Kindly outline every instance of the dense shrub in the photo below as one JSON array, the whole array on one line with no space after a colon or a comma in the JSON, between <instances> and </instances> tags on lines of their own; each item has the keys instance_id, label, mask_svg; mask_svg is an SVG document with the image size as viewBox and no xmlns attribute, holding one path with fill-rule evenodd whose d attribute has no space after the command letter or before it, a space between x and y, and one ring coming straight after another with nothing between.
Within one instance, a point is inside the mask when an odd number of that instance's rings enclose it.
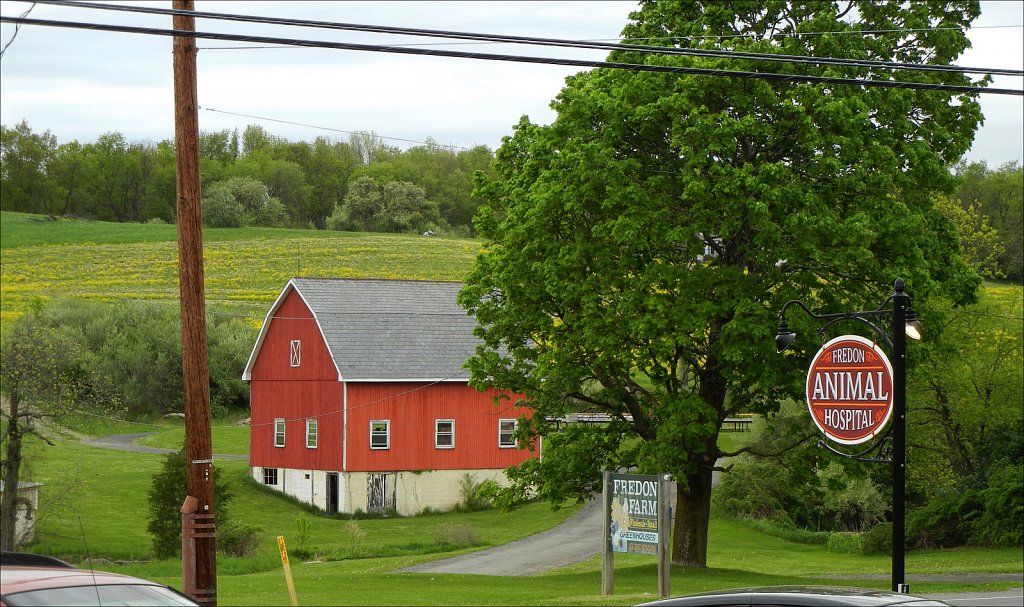
<instances>
[{"instance_id":1,"label":"dense shrub","mask_svg":"<svg viewBox=\"0 0 1024 607\"><path fill-rule=\"evenodd\" d=\"M988 486L979 493L983 512L972 529L971 539L973 543L996 546L1024 546L1024 465L1009 465L998 470L990 476Z\"/></svg>"},{"instance_id":2,"label":"dense shrub","mask_svg":"<svg viewBox=\"0 0 1024 607\"><path fill-rule=\"evenodd\" d=\"M973 490L948 491L938 495L924 506L916 509L909 514L906 527L911 546L923 548L940 548L960 546L966 544L970 536L970 530L982 507L977 491Z\"/></svg>"},{"instance_id":3,"label":"dense shrub","mask_svg":"<svg viewBox=\"0 0 1024 607\"><path fill-rule=\"evenodd\" d=\"M763 519L745 518L744 523L756 530L769 536L795 543L811 545L826 545L831 534L830 532L813 531L806 529L789 526L781 526L771 521Z\"/></svg>"},{"instance_id":4,"label":"dense shrub","mask_svg":"<svg viewBox=\"0 0 1024 607\"><path fill-rule=\"evenodd\" d=\"M254 555L262 544L265 531L260 527L230 523L217 525L217 550L229 556L250 557ZM223 518L218 512L218 519Z\"/></svg>"},{"instance_id":5,"label":"dense shrub","mask_svg":"<svg viewBox=\"0 0 1024 607\"><path fill-rule=\"evenodd\" d=\"M793 498L799 499L789 487L790 473L778 462L771 460L743 460L735 465L724 477L712 496L715 504L726 512L738 516L769 520L782 527L792 527L795 523L789 512Z\"/></svg>"},{"instance_id":6,"label":"dense shrub","mask_svg":"<svg viewBox=\"0 0 1024 607\"><path fill-rule=\"evenodd\" d=\"M910 511L907 523L908 537L912 545L922 547L952 547L964 545L1017 546L1024 545L1024 454L1022 448L1024 433L1020 419L991 431L978 451L974 473L960 477L954 486L944 488L924 504Z\"/></svg>"},{"instance_id":7,"label":"dense shrub","mask_svg":"<svg viewBox=\"0 0 1024 607\"><path fill-rule=\"evenodd\" d=\"M867 555L872 555L891 554L892 550L892 524L888 522L884 522L861 534L859 540L861 553Z\"/></svg>"},{"instance_id":8,"label":"dense shrub","mask_svg":"<svg viewBox=\"0 0 1024 607\"><path fill-rule=\"evenodd\" d=\"M166 454L161 470L154 476L149 494L149 515L147 530L152 534L154 553L157 558L167 558L181 554L182 517L180 509L187 495L186 460L184 449ZM237 550L239 545L251 540L243 540L241 536L254 534L243 527L233 528L228 515L228 505L233 495L230 491L228 482L219 474L214 465L214 499L215 521L219 532L235 529L228 532L228 546ZM232 537L238 541L232 542Z\"/></svg>"},{"instance_id":9,"label":"dense shrub","mask_svg":"<svg viewBox=\"0 0 1024 607\"><path fill-rule=\"evenodd\" d=\"M867 530L885 518L888 500L871 474L872 470L863 463L832 456L810 441L794 444L794 437L808 434L810 424L805 409L794 405L767 422L751 446L756 452L774 454L770 456L745 455L731 460L731 469L723 475L713 494L713 503L725 512L736 516L765 520L781 528L796 528L814 531L832 531L855 532Z\"/></svg>"},{"instance_id":10,"label":"dense shrub","mask_svg":"<svg viewBox=\"0 0 1024 607\"><path fill-rule=\"evenodd\" d=\"M182 411L181 325L178 307L136 302L120 302L112 304L59 300L49 304L38 315L39 321L53 327L79 346L80 359L78 364L88 376L97 378L96 390L114 395L130 415L159 415ZM255 336L253 328L238 319L212 315L207 325L211 410L215 417L231 411L248 407L248 385L240 378Z\"/></svg>"},{"instance_id":11,"label":"dense shrub","mask_svg":"<svg viewBox=\"0 0 1024 607\"><path fill-rule=\"evenodd\" d=\"M841 531L862 531L872 528L884 519L887 507L887 501L870 477L850 477L844 467L837 462L833 461L823 468L818 470L818 478L822 491L822 513L830 518L829 528Z\"/></svg>"}]
</instances>

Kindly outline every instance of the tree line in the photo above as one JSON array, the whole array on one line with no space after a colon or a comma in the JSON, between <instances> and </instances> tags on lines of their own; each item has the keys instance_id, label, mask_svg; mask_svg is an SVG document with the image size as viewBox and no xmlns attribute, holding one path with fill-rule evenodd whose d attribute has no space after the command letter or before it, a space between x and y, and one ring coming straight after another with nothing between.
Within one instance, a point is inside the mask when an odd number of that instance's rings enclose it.
<instances>
[{"instance_id":1,"label":"tree line","mask_svg":"<svg viewBox=\"0 0 1024 607\"><path fill-rule=\"evenodd\" d=\"M472 196L474 172L491 173L492 152L485 145L458 151L429 142L403 151L387 145L373 133L353 133L345 143L319 136L312 142L295 142L267 133L261 126L249 125L240 136L236 129L200 133L200 154L204 224L210 227L264 226L367 231L473 234L473 219L480 202ZM173 141L165 140L158 143L129 142L120 132L105 133L92 143L61 143L48 131L34 132L24 120L11 128L0 124L0 209L4 210L120 222L175 222L175 161ZM951 169L961 182L956 194L936 200L937 205L958 227L965 257L983 277L1024 281L1024 169L1016 160L991 169L985 162L959 163Z\"/></svg>"},{"instance_id":2,"label":"tree line","mask_svg":"<svg viewBox=\"0 0 1024 607\"><path fill-rule=\"evenodd\" d=\"M318 136L313 142L289 140L269 133L259 126L249 125L240 135L237 129L200 133L200 166L203 194L204 224L213 227L256 226L406 232L472 233L472 220L477 204L472 197L472 174L488 170L494 154L485 146L457 150L431 142L404 150L386 144L372 132L353 133L346 142ZM175 222L175 142L131 142L118 132L105 133L92 143L59 142L50 131L36 132L24 120L11 128L0 124L0 210L78 217L115 222Z\"/></svg>"}]
</instances>

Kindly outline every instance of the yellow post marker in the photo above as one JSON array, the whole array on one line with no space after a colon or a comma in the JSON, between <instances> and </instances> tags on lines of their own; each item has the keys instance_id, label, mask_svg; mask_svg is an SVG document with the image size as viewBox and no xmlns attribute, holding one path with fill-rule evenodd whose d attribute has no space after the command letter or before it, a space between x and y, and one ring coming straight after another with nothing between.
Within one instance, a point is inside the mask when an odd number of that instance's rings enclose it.
<instances>
[{"instance_id":1,"label":"yellow post marker","mask_svg":"<svg viewBox=\"0 0 1024 607\"><path fill-rule=\"evenodd\" d=\"M284 536L278 536L277 538L281 559L283 564L286 581L292 606L297 607L298 605L297 597L285 544Z\"/></svg>"}]
</instances>

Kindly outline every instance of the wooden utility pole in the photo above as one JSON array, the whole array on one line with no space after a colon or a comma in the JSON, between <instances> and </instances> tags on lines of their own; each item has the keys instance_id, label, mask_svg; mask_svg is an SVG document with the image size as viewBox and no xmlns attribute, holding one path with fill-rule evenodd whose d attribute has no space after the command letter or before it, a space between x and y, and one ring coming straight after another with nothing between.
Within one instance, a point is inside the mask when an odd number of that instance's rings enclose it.
<instances>
[{"instance_id":1,"label":"wooden utility pole","mask_svg":"<svg viewBox=\"0 0 1024 607\"><path fill-rule=\"evenodd\" d=\"M173 40L173 57L175 112L175 141L177 168L177 215L179 256L180 307L181 311L187 495L182 506L182 539L183 591L202 605L216 606L216 548L214 515L209 380L203 262L196 54L195 37L177 36ZM195 32L195 18L190 15L173 15L173 28L177 31ZM173 0L173 9L194 12L193 0Z\"/></svg>"},{"instance_id":2,"label":"wooden utility pole","mask_svg":"<svg viewBox=\"0 0 1024 607\"><path fill-rule=\"evenodd\" d=\"M612 498L611 477L611 471L604 470L602 474L602 496L603 506L602 529L602 595L609 596L614 593L614 556L611 546L611 532L610 523L612 519L612 513L611 502Z\"/></svg>"}]
</instances>

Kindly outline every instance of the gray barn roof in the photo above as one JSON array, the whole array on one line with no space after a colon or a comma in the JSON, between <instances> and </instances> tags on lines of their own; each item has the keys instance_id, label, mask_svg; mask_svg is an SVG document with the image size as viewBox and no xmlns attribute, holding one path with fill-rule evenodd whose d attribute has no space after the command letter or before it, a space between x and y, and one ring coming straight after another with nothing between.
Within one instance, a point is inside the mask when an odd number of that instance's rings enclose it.
<instances>
[{"instance_id":1,"label":"gray barn roof","mask_svg":"<svg viewBox=\"0 0 1024 607\"><path fill-rule=\"evenodd\" d=\"M339 372L339 379L350 381L440 380L465 381L469 374L462 366L474 352L479 340L472 335L475 322L455 301L462 283L396 280L295 278L289 282L268 314L244 375L247 380L265 334L275 312L291 289L296 291L313 313Z\"/></svg>"}]
</instances>

